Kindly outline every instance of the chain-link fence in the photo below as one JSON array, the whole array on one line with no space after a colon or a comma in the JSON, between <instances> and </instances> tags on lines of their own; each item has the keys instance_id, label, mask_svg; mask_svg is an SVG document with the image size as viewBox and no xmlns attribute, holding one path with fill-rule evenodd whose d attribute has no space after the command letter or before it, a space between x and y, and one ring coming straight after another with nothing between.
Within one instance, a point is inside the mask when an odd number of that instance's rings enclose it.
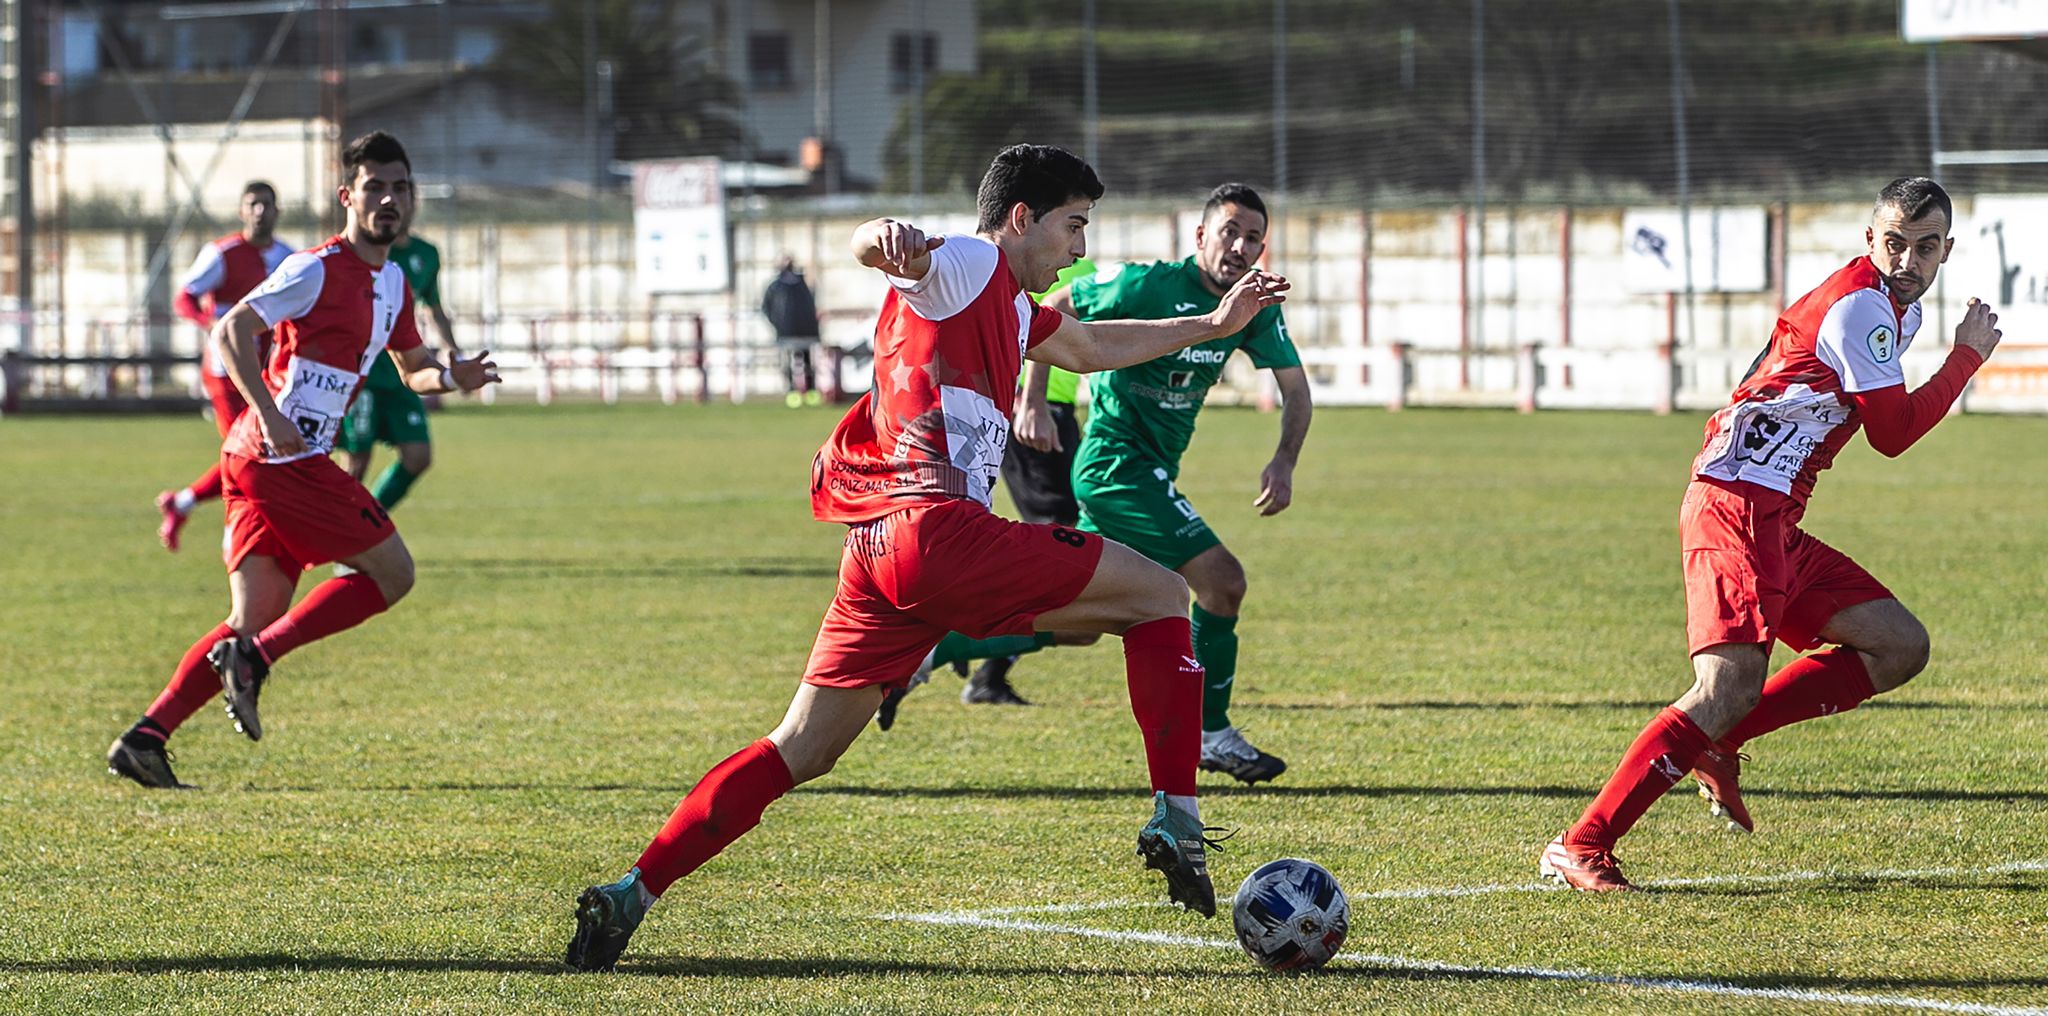
<instances>
[{"instance_id":1,"label":"chain-link fence","mask_svg":"<svg viewBox=\"0 0 2048 1016\"><path fill-rule=\"evenodd\" d=\"M769 333L754 309L777 260L793 257L816 285L827 339L856 347L878 297L872 279L841 264L845 230L876 210L956 222L992 152L1015 140L1061 144L1090 157L1110 187L1092 233L1105 257L1180 257L1206 190L1232 178L1261 188L1275 208L1273 264L1300 282L1290 318L1304 347L1336 350L1324 380L1373 374L1356 349L1456 350L1459 366L1379 365L1427 389L1502 394L1522 387L1524 346L1675 348L1682 397L1696 351L1755 346L1781 304L1855 251L1857 207L1892 175L1934 172L1973 210L1975 195L2048 191L2048 124L2048 41L1914 45L1901 41L1898 0L1406 0L693 0L112 2L0 3L24 28L8 50L7 83L27 100L9 108L7 252L0 278L29 351L82 356L189 357L200 337L169 320L170 285L201 242L237 228L231 213L244 180L274 181L286 210L280 235L307 244L335 226L334 157L344 137L382 127L406 141L425 197L418 230L442 245L448 300L461 328L546 350L654 348L701 325L720 354L721 384L738 393ZM653 293L635 253L632 164L706 155L724 161L730 288L715 293ZM1663 294L1618 284L1629 249L1647 247L1698 272ZM1704 234L1646 237L1636 210L1676 205L1714 211ZM1716 276L1724 243L1758 270L1740 286ZM1995 237L1958 234L1963 249L2017 240L2019 221Z\"/></svg>"}]
</instances>

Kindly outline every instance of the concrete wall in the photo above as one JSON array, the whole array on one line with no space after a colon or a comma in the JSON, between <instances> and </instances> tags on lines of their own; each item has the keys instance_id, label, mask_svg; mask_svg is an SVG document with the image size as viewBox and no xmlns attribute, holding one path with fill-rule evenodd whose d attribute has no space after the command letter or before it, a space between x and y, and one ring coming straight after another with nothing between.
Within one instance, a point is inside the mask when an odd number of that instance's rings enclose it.
<instances>
[{"instance_id":1,"label":"concrete wall","mask_svg":"<svg viewBox=\"0 0 2048 1016\"><path fill-rule=\"evenodd\" d=\"M1564 212L1554 207L1499 211L1488 216L1484 268L1486 297L1468 332L1460 305L1457 210L1307 210L1279 215L1267 264L1296 283L1286 313L1324 401L1382 403L1397 381L1414 403L1511 405L1524 396L1530 378L1522 347L1540 346L1538 404L1652 408L1661 376L1676 371L1671 401L1681 408L1719 406L1767 339L1778 309L1775 293L1700 294L1690 315L1665 297L1627 294L1620 287L1622 209L1576 209L1570 215L1571 303L1564 306ZM490 339L500 348L646 345L651 337L640 315L657 307L634 290L629 227L605 225L589 245L581 224L436 226L429 202L417 230L444 248L443 293L468 346L482 339L485 318L496 322ZM770 332L754 308L779 256L795 257L816 288L827 342L851 348L868 338L885 287L880 277L850 261L846 243L858 219L850 215L740 220L734 225L735 294L663 298L657 309L702 314L713 345L766 349ZM67 348L81 351L91 318L127 318L135 308L148 239L133 232L72 233L66 247ZM1785 216L1787 292L1795 299L1860 252L1867 205L1793 206ZM1184 257L1199 208L1101 214L1090 228L1090 254L1099 261ZM1905 362L1909 378L1923 377L1937 367L1967 294L1950 285L1928 299L1927 324ZM2004 378L1997 407L2048 411L2048 394L2017 375ZM1257 398L1259 381L1240 361L1219 398ZM968 230L970 217L958 213L923 216L928 230ZM197 334L180 324L163 337L174 351L196 350ZM1981 257L1984 240L1959 230L1956 258ZM2029 337L2011 335L1995 366L2027 363L2018 347ZM182 268L203 236L183 240L172 263ZM1660 362L1657 350L1676 339L1673 357ZM1391 358L1399 344L1413 349L1403 364ZM39 345L48 350L54 340L45 327Z\"/></svg>"}]
</instances>

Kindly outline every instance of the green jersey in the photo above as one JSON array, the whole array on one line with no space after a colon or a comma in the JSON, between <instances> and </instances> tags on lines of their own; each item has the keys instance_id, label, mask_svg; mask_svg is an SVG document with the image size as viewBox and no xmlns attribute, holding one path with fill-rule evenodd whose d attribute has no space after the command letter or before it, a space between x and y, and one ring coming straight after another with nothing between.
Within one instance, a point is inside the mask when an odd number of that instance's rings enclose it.
<instances>
[{"instance_id":1,"label":"green jersey","mask_svg":"<svg viewBox=\"0 0 2048 1016\"><path fill-rule=\"evenodd\" d=\"M438 249L417 236L408 236L403 246L393 244L389 254L390 259L399 265L408 282L417 314L425 307L439 307L438 278L441 262ZM389 355L381 355L376 358L366 381L367 387L379 390L404 389L404 383Z\"/></svg>"},{"instance_id":2,"label":"green jersey","mask_svg":"<svg viewBox=\"0 0 2048 1016\"><path fill-rule=\"evenodd\" d=\"M1241 347L1258 369L1300 367L1299 357L1287 334L1279 306L1262 309L1244 330L1136 365L1090 375L1091 411L1080 459L1132 450L1142 451L1176 476L1181 456L1193 435L1197 414L1231 354ZM1211 312L1221 301L1203 285L1200 270L1192 257L1182 261L1123 265L1074 282L1071 300L1081 319L1159 319Z\"/></svg>"},{"instance_id":3,"label":"green jersey","mask_svg":"<svg viewBox=\"0 0 2048 1016\"><path fill-rule=\"evenodd\" d=\"M1062 403L1071 405L1076 402L1081 375L1056 366L1047 365L1047 378L1046 395L1048 403ZM1046 296L1064 287L1071 285L1075 280L1092 276L1098 271L1090 259L1083 257L1057 275L1055 283L1044 292L1033 296L1034 301L1043 303Z\"/></svg>"}]
</instances>

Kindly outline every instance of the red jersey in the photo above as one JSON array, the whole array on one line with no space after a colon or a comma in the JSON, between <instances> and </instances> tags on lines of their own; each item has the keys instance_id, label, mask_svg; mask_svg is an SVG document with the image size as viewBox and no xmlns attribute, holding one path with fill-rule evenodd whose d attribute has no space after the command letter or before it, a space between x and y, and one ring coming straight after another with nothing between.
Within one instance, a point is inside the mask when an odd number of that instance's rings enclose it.
<instances>
[{"instance_id":1,"label":"red jersey","mask_svg":"<svg viewBox=\"0 0 2048 1016\"><path fill-rule=\"evenodd\" d=\"M274 238L267 246L258 247L238 232L217 239L203 246L188 271L178 284L181 292L195 299L207 322L214 320L253 290L275 271L292 251L288 245ZM210 341L202 344L202 361L206 370L217 377L226 377L226 371Z\"/></svg>"},{"instance_id":2,"label":"red jersey","mask_svg":"<svg viewBox=\"0 0 2048 1016\"><path fill-rule=\"evenodd\" d=\"M328 454L352 396L377 357L387 349L404 350L420 346L410 292L399 265L390 261L375 269L362 260L339 235L319 247L293 254L244 301L276 334L263 379L281 412L296 424L306 443L306 451L287 457L274 456L263 437L259 413L243 413L231 431L222 449L227 453L274 463Z\"/></svg>"},{"instance_id":3,"label":"red jersey","mask_svg":"<svg viewBox=\"0 0 2048 1016\"><path fill-rule=\"evenodd\" d=\"M1790 307L1778 321L1769 345L1734 392L1732 402L1707 421L1704 447L1693 465L1696 477L1752 483L1790 496L1803 509L1818 477L1859 429L1860 421L1850 395L1905 383L1899 360L1922 323L1921 305L1898 306L1881 274L1867 257L1858 257Z\"/></svg>"},{"instance_id":4,"label":"red jersey","mask_svg":"<svg viewBox=\"0 0 2048 1016\"><path fill-rule=\"evenodd\" d=\"M930 268L921 280L892 277L875 333L874 387L849 410L814 460L813 511L818 520L851 523L875 519L913 504L969 498L987 508L1009 435L1011 409L1025 351L1051 335L1061 323L1060 313L1036 305L1021 289L998 246L976 236L948 234L943 245L930 252Z\"/></svg>"}]
</instances>

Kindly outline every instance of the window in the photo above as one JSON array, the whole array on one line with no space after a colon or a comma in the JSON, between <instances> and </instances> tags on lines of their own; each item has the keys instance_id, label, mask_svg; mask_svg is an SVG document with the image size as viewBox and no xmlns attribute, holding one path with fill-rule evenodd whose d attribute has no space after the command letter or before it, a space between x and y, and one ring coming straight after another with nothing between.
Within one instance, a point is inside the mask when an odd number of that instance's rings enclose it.
<instances>
[{"instance_id":1,"label":"window","mask_svg":"<svg viewBox=\"0 0 2048 1016\"><path fill-rule=\"evenodd\" d=\"M778 32L749 33L747 49L748 82L753 89L770 91L790 89L795 84L791 66L791 43L789 34Z\"/></svg>"},{"instance_id":2,"label":"window","mask_svg":"<svg viewBox=\"0 0 2048 1016\"><path fill-rule=\"evenodd\" d=\"M938 66L938 36L934 33L922 32L918 33L895 33L891 40L890 79L892 92L907 92L918 88L920 76L927 85Z\"/></svg>"}]
</instances>

